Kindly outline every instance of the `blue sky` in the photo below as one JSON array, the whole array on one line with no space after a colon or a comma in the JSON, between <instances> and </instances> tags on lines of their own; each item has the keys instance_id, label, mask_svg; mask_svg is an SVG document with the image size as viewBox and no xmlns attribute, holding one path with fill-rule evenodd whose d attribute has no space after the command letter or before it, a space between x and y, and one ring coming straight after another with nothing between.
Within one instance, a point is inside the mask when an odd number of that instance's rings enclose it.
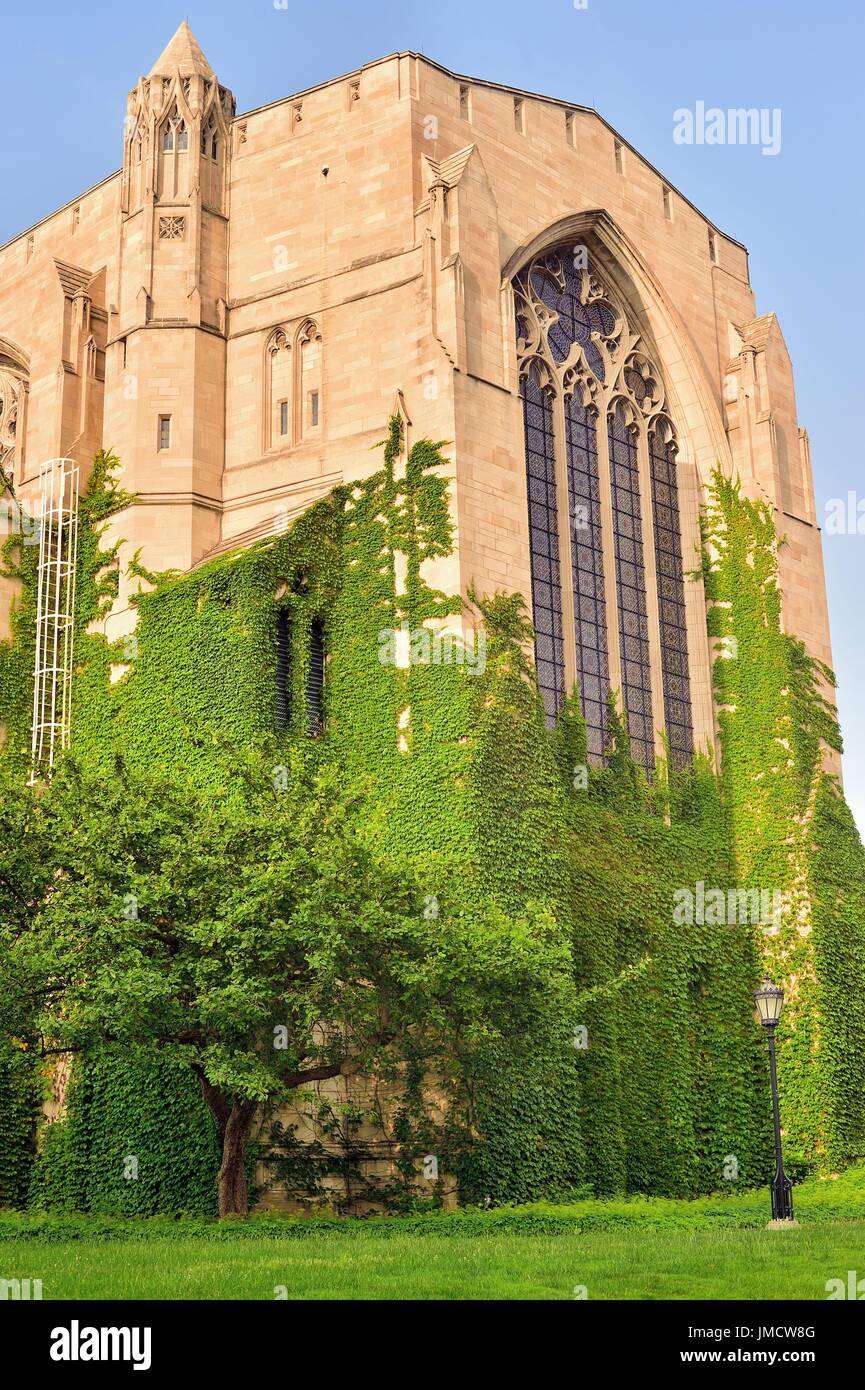
<instances>
[{"instance_id":1,"label":"blue sky","mask_svg":"<svg viewBox=\"0 0 865 1390\"><path fill-rule=\"evenodd\" d=\"M863 397L858 337L863 319L863 125L860 106L864 8L847 0L728 0L722 5L683 0L591 0L579 10L572 0L380 0L359 4L341 0L232 3L152 0L145 6L47 0L6 10L3 23L4 71L0 97L0 244L119 166L126 91L150 67L180 21L186 17L218 75L236 94L239 111L261 105L395 50L415 48L455 70L594 106L716 223L749 247L758 311L778 314L796 369L799 416L811 435L819 516L830 500L853 493L865 500L862 434L854 422ZM862 534L824 535L834 653L846 750L844 781L861 829L865 829L865 675L861 615L865 602L865 516ZM750 146L675 144L673 111L700 101L707 106L781 108L781 151L773 158Z\"/></svg>"}]
</instances>

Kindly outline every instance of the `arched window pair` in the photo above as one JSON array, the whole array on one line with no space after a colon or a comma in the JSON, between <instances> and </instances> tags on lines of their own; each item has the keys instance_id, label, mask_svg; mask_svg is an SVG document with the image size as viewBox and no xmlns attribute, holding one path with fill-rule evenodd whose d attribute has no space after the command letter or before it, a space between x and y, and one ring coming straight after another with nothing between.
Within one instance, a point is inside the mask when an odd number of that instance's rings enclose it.
<instances>
[{"instance_id":1,"label":"arched window pair","mask_svg":"<svg viewBox=\"0 0 865 1390\"><path fill-rule=\"evenodd\" d=\"M680 766L693 752L693 740L674 427L665 412L660 375L640 347L640 336L610 290L585 265L585 247L568 247L540 255L515 281L517 341L525 433L533 614L538 679L548 722L553 723L574 680L579 683L591 760L600 761L606 741L606 696L611 685L621 690L634 757L649 771L654 767L656 727L665 724L673 761Z\"/></svg>"},{"instance_id":2,"label":"arched window pair","mask_svg":"<svg viewBox=\"0 0 865 1390\"><path fill-rule=\"evenodd\" d=\"M187 152L189 147L189 135L185 122L180 115L177 105L175 104L162 126L161 145L163 152Z\"/></svg>"},{"instance_id":3,"label":"arched window pair","mask_svg":"<svg viewBox=\"0 0 865 1390\"><path fill-rule=\"evenodd\" d=\"M218 125L215 114L212 112L201 134L201 154L213 160L217 160L219 152L219 142Z\"/></svg>"},{"instance_id":4,"label":"arched window pair","mask_svg":"<svg viewBox=\"0 0 865 1390\"><path fill-rule=\"evenodd\" d=\"M311 318L303 321L292 335L284 328L275 329L268 338L265 355L264 426L264 449L273 449L295 445L319 435L322 418L322 337L317 325Z\"/></svg>"}]
</instances>

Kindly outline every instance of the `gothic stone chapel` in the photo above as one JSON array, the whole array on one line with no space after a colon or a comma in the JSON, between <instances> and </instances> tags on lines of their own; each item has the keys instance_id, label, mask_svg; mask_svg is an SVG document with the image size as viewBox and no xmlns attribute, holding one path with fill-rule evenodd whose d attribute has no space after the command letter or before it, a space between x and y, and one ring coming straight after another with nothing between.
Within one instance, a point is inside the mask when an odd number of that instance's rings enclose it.
<instances>
[{"instance_id":1,"label":"gothic stone chapel","mask_svg":"<svg viewBox=\"0 0 865 1390\"><path fill-rule=\"evenodd\" d=\"M371 768L422 849L434 848L445 766L433 717L413 713L411 651L397 640L392 670L381 663L380 630L410 621L449 641L433 651L475 653L453 679L496 681L495 659L477 659L478 601L520 593L534 630L532 740L483 807L471 771L504 738L446 726L463 770L446 793L474 805L464 848L485 864L486 888L510 904L548 891L547 833L569 845L567 900L582 985L599 984L644 958L661 974L585 1008L590 1047L537 1050L536 1067L568 1077L545 1091L525 1058L488 1089L489 1108L511 1106L520 1075L534 1088L527 1149L547 1155L526 1189L524 1163L491 1157L478 1182L493 1197L537 1195L583 1176L611 1188L711 1188L728 1152L764 1154L765 1086L755 1074L750 996L764 960L792 991L780 1061L789 1142L806 1162L845 1162L865 1151L861 1085L865 1024L845 1040L847 1074L824 1022L842 985L863 995L865 972L838 980L843 942L860 961L862 854L840 788L839 748L833 739L798 757L795 673L808 663L810 696L832 706L830 632L808 438L797 417L792 367L775 313L757 313L745 246L705 217L592 108L457 74L407 51L241 115L185 22L128 96L121 169L0 248L0 462L19 518L47 517L40 569L60 575L100 451L113 453L123 505L107 516L101 544L115 555L116 590L78 635L68 586L57 579L54 611L39 611L27 707L0 716L37 768L118 728L126 753L153 740L154 687L168 691L160 733L166 757L184 756L172 709L198 724L315 741L354 768ZM362 593L364 506L415 486L417 445L446 499L436 534L415 556L392 550L389 620L333 596ZM783 890L787 922L748 940L703 923L669 938L675 890L703 883ZM156 653L156 632L191 640L218 584L247 583L259 556L269 592L249 600L248 622L266 634L245 659L239 619L216 650L175 661ZM0 575L0 657L15 646L23 580L7 545ZM627 755L642 803L594 794ZM334 509L326 583L317 577L310 534ZM196 685L204 671L235 661L217 701ZM749 680L775 679L756 719ZM44 660L44 632L60 635L60 660ZM573 1142L552 1142L573 1103ZM649 1063L638 1015L660 1041ZM632 906L607 888L619 873ZM841 838L850 848L841 868L831 858ZM420 583L427 607L408 612ZM571 774L585 760L587 791ZM502 1133L488 1122L490 1153Z\"/></svg>"}]
</instances>

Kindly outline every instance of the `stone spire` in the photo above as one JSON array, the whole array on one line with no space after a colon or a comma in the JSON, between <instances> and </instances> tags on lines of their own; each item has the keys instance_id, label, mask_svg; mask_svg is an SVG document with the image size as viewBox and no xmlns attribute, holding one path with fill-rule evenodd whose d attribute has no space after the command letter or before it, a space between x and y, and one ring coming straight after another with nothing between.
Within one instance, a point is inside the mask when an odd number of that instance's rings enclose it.
<instances>
[{"instance_id":1,"label":"stone spire","mask_svg":"<svg viewBox=\"0 0 865 1390\"><path fill-rule=\"evenodd\" d=\"M187 22L183 21L162 53L150 70L149 77L177 72L182 76L200 76L208 79L214 77L214 73Z\"/></svg>"}]
</instances>

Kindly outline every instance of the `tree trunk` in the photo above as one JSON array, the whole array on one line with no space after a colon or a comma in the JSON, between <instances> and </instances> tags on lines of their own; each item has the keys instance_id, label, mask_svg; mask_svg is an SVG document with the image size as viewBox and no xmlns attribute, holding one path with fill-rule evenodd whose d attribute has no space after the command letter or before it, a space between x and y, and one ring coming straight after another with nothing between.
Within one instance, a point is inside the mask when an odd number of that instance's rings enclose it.
<instances>
[{"instance_id":1,"label":"tree trunk","mask_svg":"<svg viewBox=\"0 0 865 1390\"><path fill-rule=\"evenodd\" d=\"M248 1194L246 1174L246 1147L256 1107L255 1102L247 1100L241 1101L235 1098L226 1124L223 1142L222 1161L218 1177L219 1216L248 1216Z\"/></svg>"},{"instance_id":2,"label":"tree trunk","mask_svg":"<svg viewBox=\"0 0 865 1390\"><path fill-rule=\"evenodd\" d=\"M222 1146L222 1158L218 1178L218 1202L220 1218L231 1215L244 1217L248 1215L248 1196L246 1178L246 1146L256 1108L256 1102L233 1097L230 1107L226 1098L207 1078L202 1067L196 1064L193 1069L199 1080L203 1097L216 1123Z\"/></svg>"}]
</instances>

